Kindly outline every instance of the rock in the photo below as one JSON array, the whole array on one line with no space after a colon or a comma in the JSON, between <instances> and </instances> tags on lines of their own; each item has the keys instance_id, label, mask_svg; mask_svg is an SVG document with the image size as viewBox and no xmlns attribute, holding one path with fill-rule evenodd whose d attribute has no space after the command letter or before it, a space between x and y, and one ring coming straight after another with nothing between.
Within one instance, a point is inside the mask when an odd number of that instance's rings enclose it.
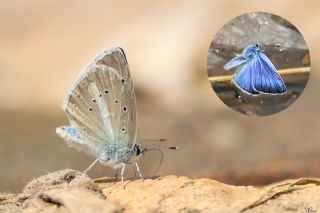
<instances>
[{"instance_id":1,"label":"rock","mask_svg":"<svg viewBox=\"0 0 320 213\"><path fill-rule=\"evenodd\" d=\"M0 212L19 212L19 208L16 195L9 193L0 193Z\"/></svg>"},{"instance_id":2,"label":"rock","mask_svg":"<svg viewBox=\"0 0 320 213\"><path fill-rule=\"evenodd\" d=\"M89 212L137 212L141 213L146 212L246 212L314 212L320 211L320 179L306 179L286 180L282 182L259 188L251 186L234 186L221 183L211 179L192 179L185 177L171 176L167 176L155 178L148 178L143 181L126 179L123 185L120 181L115 182L114 178L104 178L93 181L84 173L68 169L51 173L33 180L26 186L20 194L0 193L0 212L25 212L29 213L40 212L60 213Z\"/></svg>"},{"instance_id":3,"label":"rock","mask_svg":"<svg viewBox=\"0 0 320 213\"><path fill-rule=\"evenodd\" d=\"M96 181L101 189L103 194L109 200L113 202L118 202L123 208L124 212L222 212L220 213L231 212L306 212L305 209L308 208L314 211L320 211L320 181L316 179L302 179L285 181L268 187L260 188L249 186L234 186L228 185L209 179L190 179L186 177L168 176L158 178L142 180L126 180L124 189L119 181L115 184L107 180L100 180Z\"/></svg>"},{"instance_id":4,"label":"rock","mask_svg":"<svg viewBox=\"0 0 320 213\"><path fill-rule=\"evenodd\" d=\"M239 212L244 206L249 205L257 199L257 196L261 196L265 193L263 190L252 187L239 187L223 184L214 180L204 179L193 180L186 177L167 176L154 179L149 179L142 181L138 180L125 182L125 190L119 183L115 184L111 183L100 183L99 185L102 189L102 193L111 201L120 203L126 212Z\"/></svg>"},{"instance_id":5,"label":"rock","mask_svg":"<svg viewBox=\"0 0 320 213\"><path fill-rule=\"evenodd\" d=\"M119 206L110 202L104 198L97 184L85 174L81 172L68 169L48 174L35 179L26 185L21 194L4 194L0 195L0 212L25 212L29 213L42 212L74 213L83 212L108 212L106 213L122 212Z\"/></svg>"},{"instance_id":6,"label":"rock","mask_svg":"<svg viewBox=\"0 0 320 213\"><path fill-rule=\"evenodd\" d=\"M61 188L53 189L46 191L40 193L37 197L30 199L23 204L23 208L28 210L24 212L32 213L41 212L58 212L75 213L82 212L80 213L101 212L105 212L109 213L114 212L120 212L120 208L115 204L113 204L105 199L104 197L90 190L73 187L67 188Z\"/></svg>"},{"instance_id":7,"label":"rock","mask_svg":"<svg viewBox=\"0 0 320 213\"><path fill-rule=\"evenodd\" d=\"M31 196L41 191L47 190L52 188L63 187L77 187L86 188L90 190L96 191L100 190L98 186L94 183L94 181L87 176L87 174L77 171L69 169L59 171L55 172L42 176L31 181L23 188L23 194L26 196Z\"/></svg>"}]
</instances>

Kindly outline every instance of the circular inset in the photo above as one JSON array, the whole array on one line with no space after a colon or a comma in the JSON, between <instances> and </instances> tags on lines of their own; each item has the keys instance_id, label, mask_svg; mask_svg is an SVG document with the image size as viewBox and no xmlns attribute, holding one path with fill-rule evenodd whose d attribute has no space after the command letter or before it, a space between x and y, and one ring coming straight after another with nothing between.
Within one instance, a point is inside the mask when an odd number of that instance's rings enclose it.
<instances>
[{"instance_id":1,"label":"circular inset","mask_svg":"<svg viewBox=\"0 0 320 213\"><path fill-rule=\"evenodd\" d=\"M215 36L209 47L207 65L208 77L213 89L221 100L229 107L237 111L247 115L257 115L261 116L270 115L282 111L293 103L300 95L306 86L310 72L310 59L309 50L305 41L296 27L286 20L274 14L263 12L253 12L240 15L233 19L223 26Z\"/></svg>"}]
</instances>

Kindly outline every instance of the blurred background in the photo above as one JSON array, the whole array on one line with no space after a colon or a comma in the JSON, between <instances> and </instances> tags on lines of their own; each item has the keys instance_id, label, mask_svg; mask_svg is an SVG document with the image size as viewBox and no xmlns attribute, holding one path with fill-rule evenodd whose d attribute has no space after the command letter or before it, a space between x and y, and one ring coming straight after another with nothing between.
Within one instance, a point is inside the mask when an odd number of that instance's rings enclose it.
<instances>
[{"instance_id":1,"label":"blurred background","mask_svg":"<svg viewBox=\"0 0 320 213\"><path fill-rule=\"evenodd\" d=\"M316 0L310 1L273 0L267 1L232 0L208 1L146 1L98 1L68 0L62 2L45 0L37 1L4 0L0 2L0 180L0 191L20 191L23 185L34 177L53 171L66 168L84 170L94 159L67 146L55 133L55 128L68 122L60 106L66 91L80 70L102 49L117 45L122 46L126 53L136 90L138 114L138 139L167 138L169 144L181 146L179 151L167 150L162 167L158 174L186 175L194 178L207 177L233 184L260 185L286 178L309 176L319 176L320 130L319 93L320 89L318 68L320 64L320 32L318 28L320 3ZM223 104L212 90L207 77L207 54L209 46L216 32L228 21L238 15L252 11L265 11L277 14L294 24L304 36L311 53L312 69L309 81L301 97L286 110L271 116L263 117L245 116L232 110ZM146 176L153 176L160 159L159 153L149 154L141 162L142 173ZM99 165L88 174L94 178L114 174L113 170ZM125 176L132 177L133 171L129 168Z\"/></svg>"}]
</instances>

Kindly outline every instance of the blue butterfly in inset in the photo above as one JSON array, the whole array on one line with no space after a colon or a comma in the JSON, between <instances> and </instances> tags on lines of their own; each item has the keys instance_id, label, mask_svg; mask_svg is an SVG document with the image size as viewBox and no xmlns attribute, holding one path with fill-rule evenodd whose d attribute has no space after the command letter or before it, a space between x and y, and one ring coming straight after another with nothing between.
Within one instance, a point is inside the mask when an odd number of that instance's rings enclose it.
<instances>
[{"instance_id":1,"label":"blue butterfly in inset","mask_svg":"<svg viewBox=\"0 0 320 213\"><path fill-rule=\"evenodd\" d=\"M262 94L277 95L286 93L287 89L285 84L281 77L272 63L264 53L262 52L260 44L256 43L248 46L243 50L242 54L238 55L224 65L224 70L229 70L235 67L238 67L233 77L232 81L235 85L238 88L245 93L251 95L258 95Z\"/></svg>"}]
</instances>

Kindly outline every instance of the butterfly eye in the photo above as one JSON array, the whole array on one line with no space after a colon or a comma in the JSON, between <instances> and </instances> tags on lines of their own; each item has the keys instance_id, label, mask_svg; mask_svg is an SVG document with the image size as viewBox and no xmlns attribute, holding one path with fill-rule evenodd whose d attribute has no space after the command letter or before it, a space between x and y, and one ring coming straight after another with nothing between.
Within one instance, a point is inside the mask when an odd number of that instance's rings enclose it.
<instances>
[{"instance_id":1,"label":"butterfly eye","mask_svg":"<svg viewBox=\"0 0 320 213\"><path fill-rule=\"evenodd\" d=\"M137 148L136 153L137 156L140 155L141 151L140 148Z\"/></svg>"},{"instance_id":2,"label":"butterfly eye","mask_svg":"<svg viewBox=\"0 0 320 213\"><path fill-rule=\"evenodd\" d=\"M255 45L256 49L261 49L261 45L259 44L257 44Z\"/></svg>"},{"instance_id":3,"label":"butterfly eye","mask_svg":"<svg viewBox=\"0 0 320 213\"><path fill-rule=\"evenodd\" d=\"M136 156L138 156L142 153L143 153L139 146L135 145L134 148L136 152Z\"/></svg>"}]
</instances>

